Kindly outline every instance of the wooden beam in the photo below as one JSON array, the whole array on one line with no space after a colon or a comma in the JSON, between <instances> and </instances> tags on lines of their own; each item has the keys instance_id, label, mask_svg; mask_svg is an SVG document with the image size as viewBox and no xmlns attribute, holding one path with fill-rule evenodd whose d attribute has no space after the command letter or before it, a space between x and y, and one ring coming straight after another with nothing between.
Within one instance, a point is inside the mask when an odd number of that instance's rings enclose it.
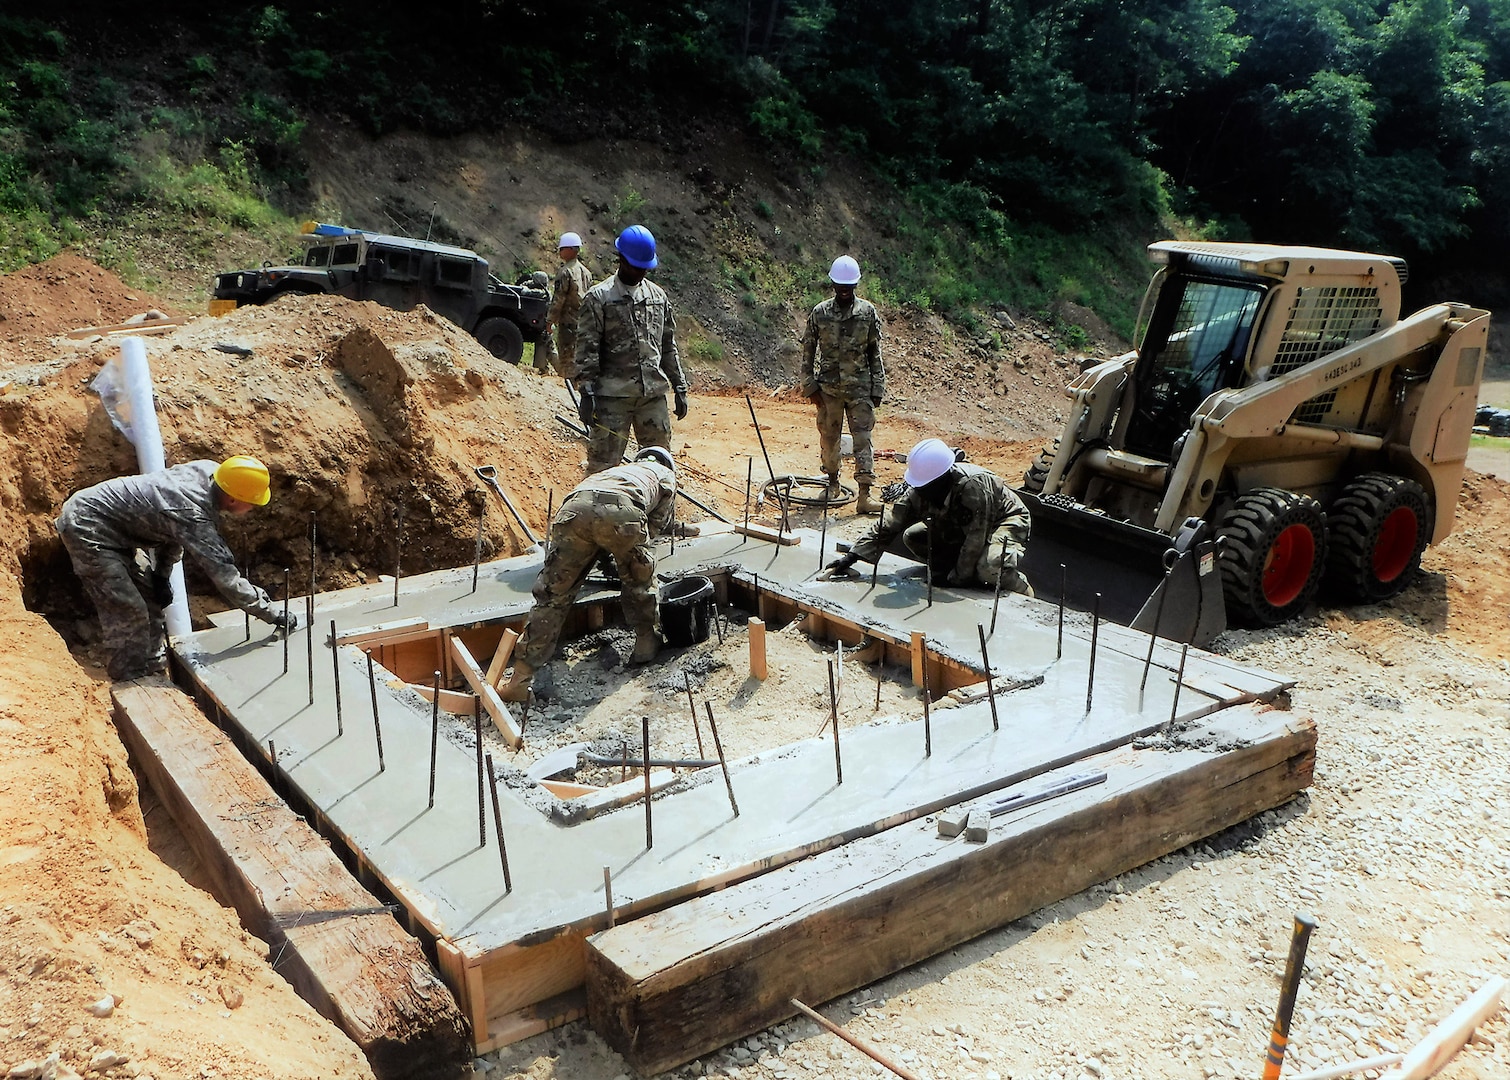
<instances>
[{"instance_id":1,"label":"wooden beam","mask_svg":"<svg viewBox=\"0 0 1510 1080\"><path fill-rule=\"evenodd\" d=\"M186 324L192 316L158 319L136 322L128 322L103 326L84 327L67 332L66 337L77 340L99 335L100 336L126 331L147 335L161 333L173 328Z\"/></svg>"},{"instance_id":2,"label":"wooden beam","mask_svg":"<svg viewBox=\"0 0 1510 1080\"><path fill-rule=\"evenodd\" d=\"M801 545L802 539L799 535L755 523L747 525L742 524L734 525L731 531L745 536L785 546Z\"/></svg>"},{"instance_id":3,"label":"wooden beam","mask_svg":"<svg viewBox=\"0 0 1510 1080\"><path fill-rule=\"evenodd\" d=\"M597 934L587 944L588 1015L595 1030L642 1075L669 1069L792 1015L789 998L825 1002L1279 804L1310 783L1316 733L1311 722L1274 710L1243 709L1196 733L1223 732L1237 747L1218 754L1199 749L1116 751L1075 763L1107 771L1109 783L997 820L985 844L940 840L926 820L903 825Z\"/></svg>"},{"instance_id":4,"label":"wooden beam","mask_svg":"<svg viewBox=\"0 0 1510 1080\"><path fill-rule=\"evenodd\" d=\"M485 675L463 642L452 634L449 638L450 650L457 667L474 692L482 698L483 706L510 747L516 749L523 745L522 734L507 707L492 686L487 683Z\"/></svg>"},{"instance_id":5,"label":"wooden beam","mask_svg":"<svg viewBox=\"0 0 1510 1080\"><path fill-rule=\"evenodd\" d=\"M371 646L381 644L393 644L431 636L435 633L427 619L417 617L349 629L337 632L337 644L351 644L361 646Z\"/></svg>"},{"instance_id":6,"label":"wooden beam","mask_svg":"<svg viewBox=\"0 0 1510 1080\"><path fill-rule=\"evenodd\" d=\"M388 914L338 914L382 908L376 898L353 879L325 842L280 800L260 774L184 695L164 678L149 678L113 686L116 725L133 759L183 833L208 874L218 898L234 907L248 931L267 942L280 957L278 970L312 1006L341 1027L365 1053L379 1078L441 1075L458 1069L467 1057L466 1023L449 991L433 974L419 944Z\"/></svg>"},{"instance_id":7,"label":"wooden beam","mask_svg":"<svg viewBox=\"0 0 1510 1080\"><path fill-rule=\"evenodd\" d=\"M751 677L762 681L766 680L768 674L766 644L766 627L763 618L752 617L747 621L748 633Z\"/></svg>"},{"instance_id":8,"label":"wooden beam","mask_svg":"<svg viewBox=\"0 0 1510 1080\"><path fill-rule=\"evenodd\" d=\"M496 689L507 666L521 633L505 627L485 676L486 683Z\"/></svg>"}]
</instances>

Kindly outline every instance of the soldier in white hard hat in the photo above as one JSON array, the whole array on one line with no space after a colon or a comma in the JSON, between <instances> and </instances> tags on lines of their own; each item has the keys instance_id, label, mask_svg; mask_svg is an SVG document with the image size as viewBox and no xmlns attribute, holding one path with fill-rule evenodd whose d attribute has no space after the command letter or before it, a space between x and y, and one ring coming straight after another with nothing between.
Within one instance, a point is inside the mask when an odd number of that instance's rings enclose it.
<instances>
[{"instance_id":1,"label":"soldier in white hard hat","mask_svg":"<svg viewBox=\"0 0 1510 1080\"><path fill-rule=\"evenodd\" d=\"M555 277L551 303L547 316L547 326L536 351L535 368L543 374L553 368L559 374L569 379L574 378L576 373L575 357L578 315L582 299L592 285L591 275L579 258L582 241L576 232L566 232L561 236L558 247L561 264Z\"/></svg>"},{"instance_id":2,"label":"soldier in white hard hat","mask_svg":"<svg viewBox=\"0 0 1510 1080\"><path fill-rule=\"evenodd\" d=\"M875 477L871 436L874 426L874 409L884 401L885 375L881 354L881 322L874 306L854 294L862 273L856 260L846 254L835 259L829 273L834 295L813 308L803 340L801 392L816 404L823 470L827 479L830 499L844 495L838 480L842 428L847 418L852 439L858 492L857 511L862 514L880 514L883 505L870 496Z\"/></svg>"},{"instance_id":3,"label":"soldier in white hard hat","mask_svg":"<svg viewBox=\"0 0 1510 1080\"><path fill-rule=\"evenodd\" d=\"M1032 595L1031 587L1018 567L1030 534L1031 518L1024 504L1006 483L984 468L957 460L955 451L935 437L919 442L908 454L905 480L907 491L844 555L827 566L830 574L847 575L856 561L875 563L897 535L917 560L929 563L935 584L995 589L999 578L1003 591Z\"/></svg>"},{"instance_id":4,"label":"soldier in white hard hat","mask_svg":"<svg viewBox=\"0 0 1510 1080\"><path fill-rule=\"evenodd\" d=\"M55 525L76 571L99 616L103 641L111 653L106 670L113 680L127 680L164 670L163 610L173 602L169 573L187 552L228 602L271 624L293 631L297 620L275 608L265 592L241 576L217 526L218 513L244 514L271 501L270 480L266 466L252 456L234 456L218 464L212 460L195 461L151 473L118 477L74 493L64 503ZM139 564L138 549L147 552L147 567Z\"/></svg>"}]
</instances>

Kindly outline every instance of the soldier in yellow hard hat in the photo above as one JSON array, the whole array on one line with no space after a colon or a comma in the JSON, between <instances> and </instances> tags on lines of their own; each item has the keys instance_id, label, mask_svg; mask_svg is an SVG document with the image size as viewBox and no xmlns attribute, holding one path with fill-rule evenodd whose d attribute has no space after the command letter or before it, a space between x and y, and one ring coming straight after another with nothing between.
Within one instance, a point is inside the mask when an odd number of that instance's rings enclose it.
<instances>
[{"instance_id":1,"label":"soldier in yellow hard hat","mask_svg":"<svg viewBox=\"0 0 1510 1080\"><path fill-rule=\"evenodd\" d=\"M297 621L274 607L266 593L242 577L218 529L217 518L222 511L238 515L269 502L271 495L268 467L252 456L234 456L223 462L199 460L146 474L118 477L77 492L67 499L55 524L76 571L99 614L103 641L112 654L106 668L112 679L129 679L163 670L165 660L162 610L173 601L169 573L187 552L228 602L271 624L293 631ZM145 568L138 557L138 550L146 552Z\"/></svg>"}]
</instances>

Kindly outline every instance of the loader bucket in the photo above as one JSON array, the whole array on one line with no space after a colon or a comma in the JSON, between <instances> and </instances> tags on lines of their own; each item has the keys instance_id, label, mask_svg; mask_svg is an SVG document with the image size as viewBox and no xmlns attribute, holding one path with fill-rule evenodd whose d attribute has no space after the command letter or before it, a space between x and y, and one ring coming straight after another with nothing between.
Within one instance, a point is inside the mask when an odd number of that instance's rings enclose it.
<instances>
[{"instance_id":1,"label":"loader bucket","mask_svg":"<svg viewBox=\"0 0 1510 1080\"><path fill-rule=\"evenodd\" d=\"M1021 568L1039 598L1057 602L1062 594L1066 606L1089 612L1099 592L1101 616L1145 632L1157 632L1160 638L1203 646L1226 628L1225 605L1216 560L1216 544L1209 536L1207 523L1191 518L1175 537L1107 517L1064 497L1018 491L1032 516L1032 532Z\"/></svg>"}]
</instances>

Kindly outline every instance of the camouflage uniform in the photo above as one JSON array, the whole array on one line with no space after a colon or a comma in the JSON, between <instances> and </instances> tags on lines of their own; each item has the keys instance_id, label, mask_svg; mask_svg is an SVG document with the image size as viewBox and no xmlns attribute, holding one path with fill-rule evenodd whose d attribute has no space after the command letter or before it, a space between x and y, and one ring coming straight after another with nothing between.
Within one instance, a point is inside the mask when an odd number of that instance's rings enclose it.
<instances>
[{"instance_id":1,"label":"camouflage uniform","mask_svg":"<svg viewBox=\"0 0 1510 1080\"><path fill-rule=\"evenodd\" d=\"M593 392L597 404L591 431L587 471L590 475L618 464L622 460L631 428L639 446L670 446L671 429L665 394L686 392L688 384L680 362L675 337L675 316L664 290L648 279L628 289L616 274L590 289L583 300L578 323L576 358L578 387Z\"/></svg>"},{"instance_id":2,"label":"camouflage uniform","mask_svg":"<svg viewBox=\"0 0 1510 1080\"><path fill-rule=\"evenodd\" d=\"M1030 536L1031 518L1024 504L1006 483L983 467L957 462L946 475L950 481L941 504L930 504L919 488L911 488L850 549L858 561L874 562L899 533L907 547L921 561L929 561L929 520L932 524L931 564L934 583L994 589L1000 572L1003 591L1029 593L1028 581L1016 568Z\"/></svg>"},{"instance_id":3,"label":"camouflage uniform","mask_svg":"<svg viewBox=\"0 0 1510 1080\"><path fill-rule=\"evenodd\" d=\"M841 427L847 417L854 444L856 482L868 485L875 479L871 434L875 425L873 407L884 400L885 376L881 355L881 323L874 305L857 297L848 308L838 306L832 298L819 303L811 313L803 343L801 393L815 400L823 470L830 478L839 472Z\"/></svg>"},{"instance_id":4,"label":"camouflage uniform","mask_svg":"<svg viewBox=\"0 0 1510 1080\"><path fill-rule=\"evenodd\" d=\"M147 549L154 575L164 578L187 551L227 601L270 623L278 613L265 593L241 576L217 527L217 489L213 478L218 462L199 460L149 474L117 477L73 494L64 504L55 525L100 619L103 640L112 651L107 670L112 679L128 679L162 668L164 646L162 612L151 596L146 572L137 564L136 549Z\"/></svg>"},{"instance_id":5,"label":"camouflage uniform","mask_svg":"<svg viewBox=\"0 0 1510 1080\"><path fill-rule=\"evenodd\" d=\"M675 485L674 473L657 462L647 460L623 464L589 476L565 499L551 526L548 551L533 587L534 605L514 656L535 671L550 660L571 605L601 551L611 555L622 583L621 602L626 622L637 630L659 627L655 558L650 549L651 539L668 531L672 519Z\"/></svg>"},{"instance_id":6,"label":"camouflage uniform","mask_svg":"<svg viewBox=\"0 0 1510 1080\"><path fill-rule=\"evenodd\" d=\"M592 285L590 273L578 258L562 264L556 274L552 301L547 317L548 323L556 328L557 343L550 334L543 335L536 349L535 367L543 373L553 367L558 374L570 379L576 376L575 358L579 309L583 298Z\"/></svg>"}]
</instances>

